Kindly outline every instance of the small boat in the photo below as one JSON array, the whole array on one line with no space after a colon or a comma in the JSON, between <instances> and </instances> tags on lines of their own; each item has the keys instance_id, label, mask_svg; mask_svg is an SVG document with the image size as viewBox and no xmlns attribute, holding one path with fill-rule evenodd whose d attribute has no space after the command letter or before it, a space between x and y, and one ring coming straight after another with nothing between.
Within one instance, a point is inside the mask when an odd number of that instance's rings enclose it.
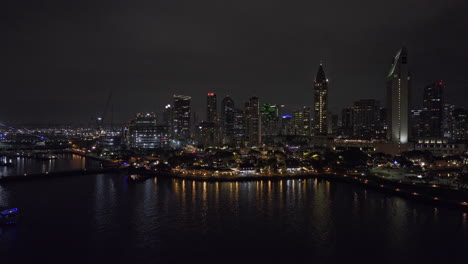
<instances>
[{"instance_id":1,"label":"small boat","mask_svg":"<svg viewBox=\"0 0 468 264\"><path fill-rule=\"evenodd\" d=\"M128 179L131 181L141 181L145 180L149 178L149 176L145 175L137 174L134 174L130 175Z\"/></svg>"},{"instance_id":2,"label":"small boat","mask_svg":"<svg viewBox=\"0 0 468 264\"><path fill-rule=\"evenodd\" d=\"M8 209L0 211L0 225L6 224L5 225L9 224L13 224L17 222L19 216L19 212L18 208L10 208L12 209Z\"/></svg>"}]
</instances>

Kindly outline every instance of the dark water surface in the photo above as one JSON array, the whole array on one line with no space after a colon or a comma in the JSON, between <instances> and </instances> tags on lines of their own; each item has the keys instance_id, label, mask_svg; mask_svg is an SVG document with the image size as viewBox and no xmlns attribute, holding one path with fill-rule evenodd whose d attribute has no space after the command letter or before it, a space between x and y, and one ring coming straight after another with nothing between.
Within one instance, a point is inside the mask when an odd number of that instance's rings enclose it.
<instances>
[{"instance_id":1,"label":"dark water surface","mask_svg":"<svg viewBox=\"0 0 468 264\"><path fill-rule=\"evenodd\" d=\"M16 226L0 229L0 263L296 263L468 263L468 214L453 209L437 208L429 205L371 191L353 185L311 179L307 180L264 181L239 183L207 183L160 178L147 180L143 182L128 182L126 175L112 174L101 174L57 179L12 183L0 186L0 206L16 206L22 210L21 221Z\"/></svg>"},{"instance_id":2,"label":"dark water surface","mask_svg":"<svg viewBox=\"0 0 468 264\"><path fill-rule=\"evenodd\" d=\"M100 167L100 162L95 160L85 158L81 156L74 154L67 153L57 154L58 159L44 160L38 159L30 157L19 157L11 158L12 162L16 165L14 167L0 166L0 176L7 176L40 173L71 170L87 168L88 169L94 169ZM0 157L0 160L8 161L11 159L7 159L4 157Z\"/></svg>"}]
</instances>

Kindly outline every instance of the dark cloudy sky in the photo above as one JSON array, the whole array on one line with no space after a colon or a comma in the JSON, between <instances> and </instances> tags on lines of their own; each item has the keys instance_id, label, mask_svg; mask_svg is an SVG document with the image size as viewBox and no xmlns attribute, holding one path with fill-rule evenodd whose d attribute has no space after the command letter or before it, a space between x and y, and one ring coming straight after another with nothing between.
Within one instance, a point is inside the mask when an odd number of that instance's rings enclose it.
<instances>
[{"instance_id":1,"label":"dark cloudy sky","mask_svg":"<svg viewBox=\"0 0 468 264\"><path fill-rule=\"evenodd\" d=\"M218 93L219 101L226 94L231 94L239 107L249 97L255 95L263 102L287 104L292 108L313 103L312 84L319 62L323 60L325 72L330 81L330 109L336 113L357 99L372 98L383 100L385 92L385 79L392 57L402 45L406 45L409 53L409 63L414 77L415 105L420 104L422 90L425 84L441 79L447 83L447 101L468 107L468 5L466 0L395 0L391 1L369 0L354 1L348 0L239 0L231 1L215 0L87 1L12 0L1 2L0 85L1 89L0 122L14 123L84 122L103 112L108 94L113 89L113 102L117 119L126 120L136 112L157 111L170 101L173 93L192 95L194 108L201 116L205 115L206 92L211 91Z\"/></svg>"}]
</instances>

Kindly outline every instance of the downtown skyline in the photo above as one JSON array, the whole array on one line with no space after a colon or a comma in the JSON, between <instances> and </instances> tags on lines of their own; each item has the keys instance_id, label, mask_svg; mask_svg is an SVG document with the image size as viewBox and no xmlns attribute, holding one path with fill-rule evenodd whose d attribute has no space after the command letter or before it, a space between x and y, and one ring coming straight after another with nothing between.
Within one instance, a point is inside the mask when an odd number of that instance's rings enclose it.
<instances>
[{"instance_id":1,"label":"downtown skyline","mask_svg":"<svg viewBox=\"0 0 468 264\"><path fill-rule=\"evenodd\" d=\"M164 5L146 3L114 5L107 10L103 1L91 12L86 1L75 4L56 4L46 3L41 7L31 4L7 3L4 26L7 41L1 44L3 54L1 83L5 100L0 107L0 119L6 123L87 123L91 118L102 114L108 94L112 91L116 122L125 122L137 112L159 111L176 94L192 95L193 109L204 117L206 92L214 92L221 98L228 94L238 103L256 95L263 102L285 104L293 109L313 103L313 82L318 64L322 61L329 81L329 109L336 114L344 107L359 99L376 99L384 103L386 76L391 59L399 48L404 45L408 48L413 76L413 94L420 95L426 85L441 79L446 85L446 101L459 106L467 106L463 99L468 87L466 75L468 58L465 49L468 39L462 32L468 26L462 10L467 5L462 1L415 1L405 2L406 8L400 8L398 4L381 6L373 1L357 6L347 3L339 4L345 7L338 10L331 9L329 4L300 2L285 11L279 5L259 11L265 1L255 1L244 11L242 1L232 5L212 5L211 1L199 6L182 1ZM323 10L311 16L309 10Z\"/></svg>"}]
</instances>

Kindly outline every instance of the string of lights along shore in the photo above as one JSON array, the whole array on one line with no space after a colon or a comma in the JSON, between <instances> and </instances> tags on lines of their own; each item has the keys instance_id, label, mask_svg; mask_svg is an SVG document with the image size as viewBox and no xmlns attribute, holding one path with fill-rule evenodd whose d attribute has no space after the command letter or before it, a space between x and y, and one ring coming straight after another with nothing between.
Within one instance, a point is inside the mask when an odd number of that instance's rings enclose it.
<instances>
[{"instance_id":1,"label":"string of lights along shore","mask_svg":"<svg viewBox=\"0 0 468 264\"><path fill-rule=\"evenodd\" d=\"M138 114L124 129L123 138L126 145L132 149L172 148L190 145L201 147L234 147L297 146L305 145L318 147L356 146L394 154L414 149L439 151L454 154L461 145L456 144L467 139L466 111L444 102L444 82L436 79L433 83L427 85L422 96L423 109L411 109L412 103L411 93L412 85L412 76L409 69L407 48L401 47L392 58L386 82L382 79L382 90L386 92L386 101L383 105L378 100L366 98L354 102L352 106L343 108L340 115L329 111L329 84L326 74L326 64L320 62L314 80L311 80L310 103L290 110L282 103L262 101L261 97L252 96L241 102L235 102L231 95L225 95L218 104L218 96L213 90L206 95L206 117L202 118L191 109L191 96L183 95L173 95L173 101L164 107L162 118L156 118L156 114Z\"/></svg>"}]
</instances>

